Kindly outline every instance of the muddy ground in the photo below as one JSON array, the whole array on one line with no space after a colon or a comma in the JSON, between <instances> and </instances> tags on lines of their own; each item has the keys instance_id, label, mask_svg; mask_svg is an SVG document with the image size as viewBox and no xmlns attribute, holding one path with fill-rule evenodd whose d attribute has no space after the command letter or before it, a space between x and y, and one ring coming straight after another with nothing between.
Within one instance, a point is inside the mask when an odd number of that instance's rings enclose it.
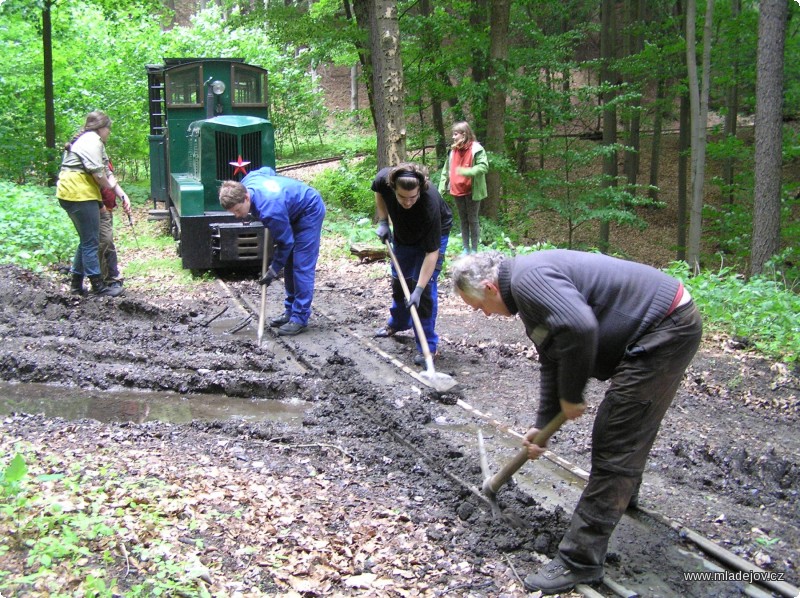
<instances>
[{"instance_id":1,"label":"muddy ground","mask_svg":"<svg viewBox=\"0 0 800 598\"><path fill-rule=\"evenodd\" d=\"M290 399L308 405L301 424L195 422L183 425L155 422L102 424L90 419L71 422L39 416L10 415L1 422L3 460L16 442L24 442L61 463L88 458L132 481L155 478L178 489L186 511L175 522L180 547L205 566L203 581L215 596L305 595L524 596L520 578L553 555L580 489L532 463L498 496L504 509L523 523L520 528L492 518L482 501L469 492L482 483L475 432L480 428L487 438L493 470L516 452L516 440L452 402L457 398L515 430L524 431L534 418L538 370L535 354L518 321L474 314L453 297L446 282L440 286L441 357L436 367L460 381L460 395L436 397L415 379L387 364L387 356L410 367L414 352L411 335L372 340L369 334L386 320L389 285L385 262L360 264L327 242L319 268L316 313L306 334L282 341L268 333L261 347L256 342L253 324L239 332L227 333L245 314L239 305L258 305L259 293L251 277L234 277L200 284L190 292L163 284L155 291L144 280L128 279L124 298L71 298L64 273L37 275L8 266L0 269L0 380L78 387L88 392L110 389L222 394L243 399ZM712 538L726 549L800 584L799 412L797 373L747 353L729 340L708 334L666 419L652 453L641 494L642 505ZM609 574L647 596L648 579L663 580L669 590L652 590L651 595L739 595L740 586L686 585L675 560L638 533L635 519L615 535L608 561ZM605 385L593 382L586 391L590 410L581 420L567 424L551 442L550 450L584 469L589 469L590 426ZM152 574L149 563L133 559L135 545L146 543L139 532L113 551L122 590ZM268 292L268 315L281 312L279 284ZM0 569L26 566L12 554L0 555ZM240 293L246 298L237 305L230 296ZM662 530L663 538L676 539L677 534ZM200 522L186 530L185 519Z\"/></svg>"}]
</instances>

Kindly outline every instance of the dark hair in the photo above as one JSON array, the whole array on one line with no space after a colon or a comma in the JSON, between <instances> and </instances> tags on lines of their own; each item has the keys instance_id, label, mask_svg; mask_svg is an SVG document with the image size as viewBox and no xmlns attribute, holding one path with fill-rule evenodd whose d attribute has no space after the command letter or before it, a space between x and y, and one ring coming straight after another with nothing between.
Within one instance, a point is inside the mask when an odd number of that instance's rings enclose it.
<instances>
[{"instance_id":1,"label":"dark hair","mask_svg":"<svg viewBox=\"0 0 800 598\"><path fill-rule=\"evenodd\" d=\"M429 187L428 176L428 169L423 166L408 162L404 162L390 169L386 179L388 185L393 191L398 188L408 191L412 191L418 188L425 190Z\"/></svg>"},{"instance_id":2,"label":"dark hair","mask_svg":"<svg viewBox=\"0 0 800 598\"><path fill-rule=\"evenodd\" d=\"M110 127L111 123L110 117L102 111L97 110L89 113L86 117L84 125L73 137L70 141L65 144L64 149L66 150L70 150L72 145L76 142L79 137L88 131L95 131L105 127Z\"/></svg>"}]
</instances>

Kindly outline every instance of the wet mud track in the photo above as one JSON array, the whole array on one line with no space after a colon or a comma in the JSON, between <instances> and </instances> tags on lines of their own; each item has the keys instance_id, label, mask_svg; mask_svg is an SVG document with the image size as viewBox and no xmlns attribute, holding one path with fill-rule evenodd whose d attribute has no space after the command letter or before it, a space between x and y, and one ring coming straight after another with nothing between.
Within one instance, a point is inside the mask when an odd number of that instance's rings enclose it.
<instances>
[{"instance_id":1,"label":"wet mud track","mask_svg":"<svg viewBox=\"0 0 800 598\"><path fill-rule=\"evenodd\" d=\"M59 283L11 268L2 268L0 378L101 389L117 387L267 398L296 397L310 405L301 427L237 424L194 424L190 429L245 441L277 438L288 444L335 445L355 462L361 499L395 506L424 531L418 540L469 564L466 570L427 576L435 591L452 595L525 595L518 579L554 553L581 487L545 463L528 464L498 498L503 509L523 524L520 528L492 518L483 501L468 489L482 483L475 432L483 428L495 470L517 451L514 438L458 406L452 396L435 396L425 386L387 361L386 355L410 366L414 351L410 333L391 339L371 340L371 331L384 323L389 289L380 265L357 266L348 263L322 270L315 304L319 308L307 332L288 340L267 333L261 347L255 341L254 324L235 334L225 333L246 317L243 307L258 305L257 287L251 280L230 279L190 298L153 298L131 289L123 300L71 299ZM716 354L698 359L655 448L641 502L704 532L744 556L797 582L798 525L796 410L751 408L726 390L726 375L741 376L741 364ZM443 296L440 314L443 353L436 368L461 381L460 399L518 431L524 431L534 414L537 386L535 356L516 321L480 320ZM617 529L609 556L608 575L645 595L742 596L742 584L693 584L683 581L681 571L698 570L697 558L677 551L678 532L635 517ZM551 449L587 469L591 416L566 427L551 441ZM791 377L782 382L768 367L753 368L771 395L791 407ZM312 459L314 467L335 479L339 453L328 460ZM268 316L280 310L280 288L271 288ZM301 468L309 464L275 461L274 468ZM593 385L589 392L595 408L603 385ZM656 537L642 532L654 526L660 530Z\"/></svg>"}]
</instances>

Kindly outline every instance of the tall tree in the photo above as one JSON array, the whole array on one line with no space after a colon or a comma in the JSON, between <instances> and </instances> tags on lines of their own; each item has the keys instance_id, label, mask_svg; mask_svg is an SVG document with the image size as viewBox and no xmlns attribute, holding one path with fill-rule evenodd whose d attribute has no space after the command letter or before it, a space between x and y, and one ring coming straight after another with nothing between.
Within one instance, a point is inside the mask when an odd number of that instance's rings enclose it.
<instances>
[{"instance_id":1,"label":"tall tree","mask_svg":"<svg viewBox=\"0 0 800 598\"><path fill-rule=\"evenodd\" d=\"M487 109L486 148L489 153L497 156L503 155L505 148L506 81L507 81L508 36L510 19L510 0L491 0L491 13L489 61L489 89ZM487 184L488 196L484 201L483 213L489 218L496 219L499 211L501 188L500 170L492 167L487 174Z\"/></svg>"},{"instance_id":2,"label":"tall tree","mask_svg":"<svg viewBox=\"0 0 800 598\"><path fill-rule=\"evenodd\" d=\"M739 64L738 53L733 53L731 68L732 72L731 79L726 87L725 98L726 111L724 122L724 134L726 138L736 137L738 110L738 82ZM726 156L723 163L723 181L728 191L728 202L732 204L734 200L733 184L734 180L734 156ZM741 10L741 0L731 0L731 16L734 21L738 18ZM734 36L734 42L738 42L739 37L735 31Z\"/></svg>"},{"instance_id":3,"label":"tall tree","mask_svg":"<svg viewBox=\"0 0 800 598\"><path fill-rule=\"evenodd\" d=\"M603 0L601 4L601 33L600 43L601 65L601 79L603 110L603 145L608 148L604 155L603 165L604 187L616 187L618 175L617 152L615 148L617 142L617 118L616 105L614 101L616 82L616 76L612 68L612 63L615 56L615 32L614 28L616 7L614 0ZM610 224L608 219L603 218L600 225L599 247L604 253L608 250L610 243Z\"/></svg>"},{"instance_id":4,"label":"tall tree","mask_svg":"<svg viewBox=\"0 0 800 598\"><path fill-rule=\"evenodd\" d=\"M404 116L404 91L402 62L400 52L400 36L396 0L355 0L354 5L356 16L360 25L368 30L370 51L371 78L374 97L374 113L377 138L377 159L379 168L398 164L406 160L406 132Z\"/></svg>"},{"instance_id":5,"label":"tall tree","mask_svg":"<svg viewBox=\"0 0 800 598\"><path fill-rule=\"evenodd\" d=\"M759 9L755 133L755 176L753 230L751 244L750 275L761 274L766 262L778 252L780 244L780 209L782 154L782 128L784 45L788 7L787 0L760 0Z\"/></svg>"},{"instance_id":6,"label":"tall tree","mask_svg":"<svg viewBox=\"0 0 800 598\"><path fill-rule=\"evenodd\" d=\"M55 148L56 144L56 133L54 99L53 70L52 37L51 10L53 0L45 0L42 9L43 70L45 109L45 134L46 148L53 151L48 155L49 160L46 168L50 185L55 184L56 172L56 164L50 161L56 156Z\"/></svg>"},{"instance_id":7,"label":"tall tree","mask_svg":"<svg viewBox=\"0 0 800 598\"><path fill-rule=\"evenodd\" d=\"M696 0L688 0L686 24L687 56L687 66L689 82L691 118L691 203L687 259L690 266L695 270L699 268L702 227L702 210L704 202L705 163L710 75L711 34L712 30L714 0L706 0L706 9L703 36L702 66L701 70L702 84L698 84L698 75L696 59Z\"/></svg>"}]
</instances>

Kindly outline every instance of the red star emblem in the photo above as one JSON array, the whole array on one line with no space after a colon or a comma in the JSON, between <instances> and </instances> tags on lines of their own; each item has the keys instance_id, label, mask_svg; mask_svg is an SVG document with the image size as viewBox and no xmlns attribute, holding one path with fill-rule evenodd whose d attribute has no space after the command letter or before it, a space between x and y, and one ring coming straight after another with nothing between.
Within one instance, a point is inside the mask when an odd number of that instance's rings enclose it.
<instances>
[{"instance_id":1,"label":"red star emblem","mask_svg":"<svg viewBox=\"0 0 800 598\"><path fill-rule=\"evenodd\" d=\"M240 172L245 175L247 174L246 166L250 164L250 161L243 161L240 154L236 162L229 162L229 164L236 167L233 172L233 176L235 176Z\"/></svg>"}]
</instances>

